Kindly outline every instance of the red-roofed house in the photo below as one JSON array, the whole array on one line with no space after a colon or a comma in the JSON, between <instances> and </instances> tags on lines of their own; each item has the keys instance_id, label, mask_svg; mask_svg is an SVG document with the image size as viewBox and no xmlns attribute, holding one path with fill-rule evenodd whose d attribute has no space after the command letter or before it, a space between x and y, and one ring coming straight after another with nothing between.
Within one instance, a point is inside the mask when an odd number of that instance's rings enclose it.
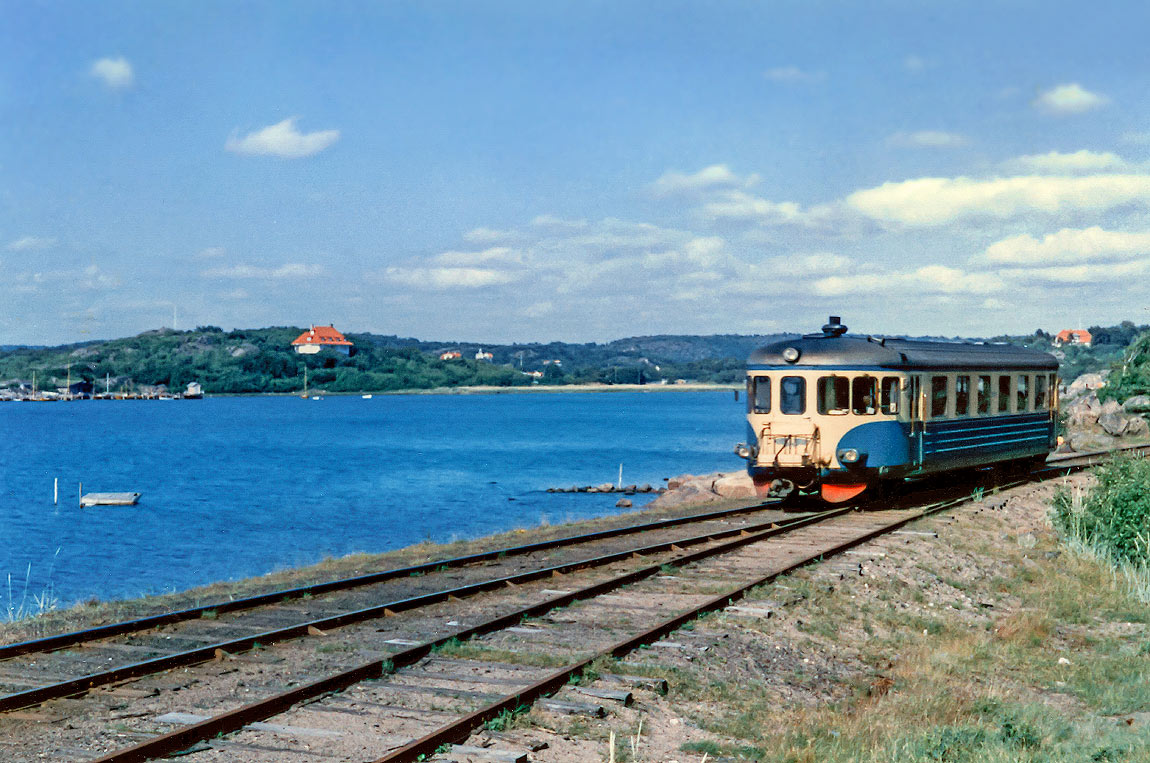
<instances>
[{"instance_id":1,"label":"red-roofed house","mask_svg":"<svg viewBox=\"0 0 1150 763\"><path fill-rule=\"evenodd\" d=\"M1087 330L1061 330L1055 337L1052 344L1057 347L1067 344L1077 344L1090 347L1092 343L1092 335Z\"/></svg>"},{"instance_id":2,"label":"red-roofed house","mask_svg":"<svg viewBox=\"0 0 1150 763\"><path fill-rule=\"evenodd\" d=\"M315 354L324 349L332 350L348 356L353 344L332 326L313 326L303 333L293 341L292 345L298 354Z\"/></svg>"}]
</instances>

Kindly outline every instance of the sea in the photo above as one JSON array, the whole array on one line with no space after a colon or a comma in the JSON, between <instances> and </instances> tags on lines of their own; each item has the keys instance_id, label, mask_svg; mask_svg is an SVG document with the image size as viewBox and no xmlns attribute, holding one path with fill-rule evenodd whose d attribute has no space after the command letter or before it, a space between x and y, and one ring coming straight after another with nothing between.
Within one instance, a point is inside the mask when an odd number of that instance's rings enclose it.
<instances>
[{"instance_id":1,"label":"sea","mask_svg":"<svg viewBox=\"0 0 1150 763\"><path fill-rule=\"evenodd\" d=\"M597 393L431 394L323 397L231 397L196 400L86 401L0 404L0 620L93 598L108 600L177 591L217 581L238 579L358 552L381 552L425 541L444 542L616 513L617 494L549 493L548 488L617 483L621 465L623 483L660 485L675 474L741 470L743 463L731 451L744 432L742 405L731 390L660 390ZM81 492L140 492L137 506L79 508ZM636 507L650 498L635 496Z\"/></svg>"}]
</instances>

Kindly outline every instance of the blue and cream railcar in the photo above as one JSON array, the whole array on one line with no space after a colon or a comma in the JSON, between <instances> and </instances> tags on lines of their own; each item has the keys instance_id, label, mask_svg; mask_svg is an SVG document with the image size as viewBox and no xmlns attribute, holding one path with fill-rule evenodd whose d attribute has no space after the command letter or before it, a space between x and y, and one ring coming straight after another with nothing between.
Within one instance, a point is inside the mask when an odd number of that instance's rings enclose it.
<instances>
[{"instance_id":1,"label":"blue and cream railcar","mask_svg":"<svg viewBox=\"0 0 1150 763\"><path fill-rule=\"evenodd\" d=\"M1011 462L1034 462L1044 459L1056 444L1057 360L1047 353L1006 345L934 342L846 335L846 327L834 315L820 333L768 345L752 353L748 361L747 384L748 443L737 446L760 495L819 492L828 503L845 501L882 482L906 480L955 469Z\"/></svg>"}]
</instances>

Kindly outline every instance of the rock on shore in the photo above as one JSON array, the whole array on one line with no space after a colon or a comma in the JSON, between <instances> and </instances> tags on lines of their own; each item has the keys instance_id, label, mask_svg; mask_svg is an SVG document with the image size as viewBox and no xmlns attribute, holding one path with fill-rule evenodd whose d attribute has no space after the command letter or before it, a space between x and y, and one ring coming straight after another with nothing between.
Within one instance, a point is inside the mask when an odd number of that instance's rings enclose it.
<instances>
[{"instance_id":1,"label":"rock on shore","mask_svg":"<svg viewBox=\"0 0 1150 763\"><path fill-rule=\"evenodd\" d=\"M667 480L667 490L659 498L647 505L647 508L667 508L690 503L704 503L726 499L752 499L757 496L749 475L744 472L728 472L703 475L683 475Z\"/></svg>"},{"instance_id":2,"label":"rock on shore","mask_svg":"<svg viewBox=\"0 0 1150 763\"><path fill-rule=\"evenodd\" d=\"M1135 396L1120 404L1115 399L1101 403L1095 390L1084 390L1066 408L1066 422L1065 441L1071 450L1079 452L1108 449L1120 444L1120 439L1143 439L1150 436L1150 424L1144 416L1150 409L1150 396Z\"/></svg>"}]
</instances>

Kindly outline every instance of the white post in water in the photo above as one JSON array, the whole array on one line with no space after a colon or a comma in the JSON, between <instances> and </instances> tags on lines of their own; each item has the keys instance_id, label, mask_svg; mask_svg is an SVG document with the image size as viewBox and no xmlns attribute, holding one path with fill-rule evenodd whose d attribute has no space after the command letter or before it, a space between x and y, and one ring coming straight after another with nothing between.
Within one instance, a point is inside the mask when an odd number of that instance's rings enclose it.
<instances>
[{"instance_id":1,"label":"white post in water","mask_svg":"<svg viewBox=\"0 0 1150 763\"><path fill-rule=\"evenodd\" d=\"M58 478L54 478L54 491L53 504L58 506Z\"/></svg>"},{"instance_id":2,"label":"white post in water","mask_svg":"<svg viewBox=\"0 0 1150 763\"><path fill-rule=\"evenodd\" d=\"M622 478L623 466L622 462L619 466L618 481L617 487L622 490Z\"/></svg>"},{"instance_id":3,"label":"white post in water","mask_svg":"<svg viewBox=\"0 0 1150 763\"><path fill-rule=\"evenodd\" d=\"M83 504L82 503L82 482L78 484L78 505L82 508Z\"/></svg>"}]
</instances>

